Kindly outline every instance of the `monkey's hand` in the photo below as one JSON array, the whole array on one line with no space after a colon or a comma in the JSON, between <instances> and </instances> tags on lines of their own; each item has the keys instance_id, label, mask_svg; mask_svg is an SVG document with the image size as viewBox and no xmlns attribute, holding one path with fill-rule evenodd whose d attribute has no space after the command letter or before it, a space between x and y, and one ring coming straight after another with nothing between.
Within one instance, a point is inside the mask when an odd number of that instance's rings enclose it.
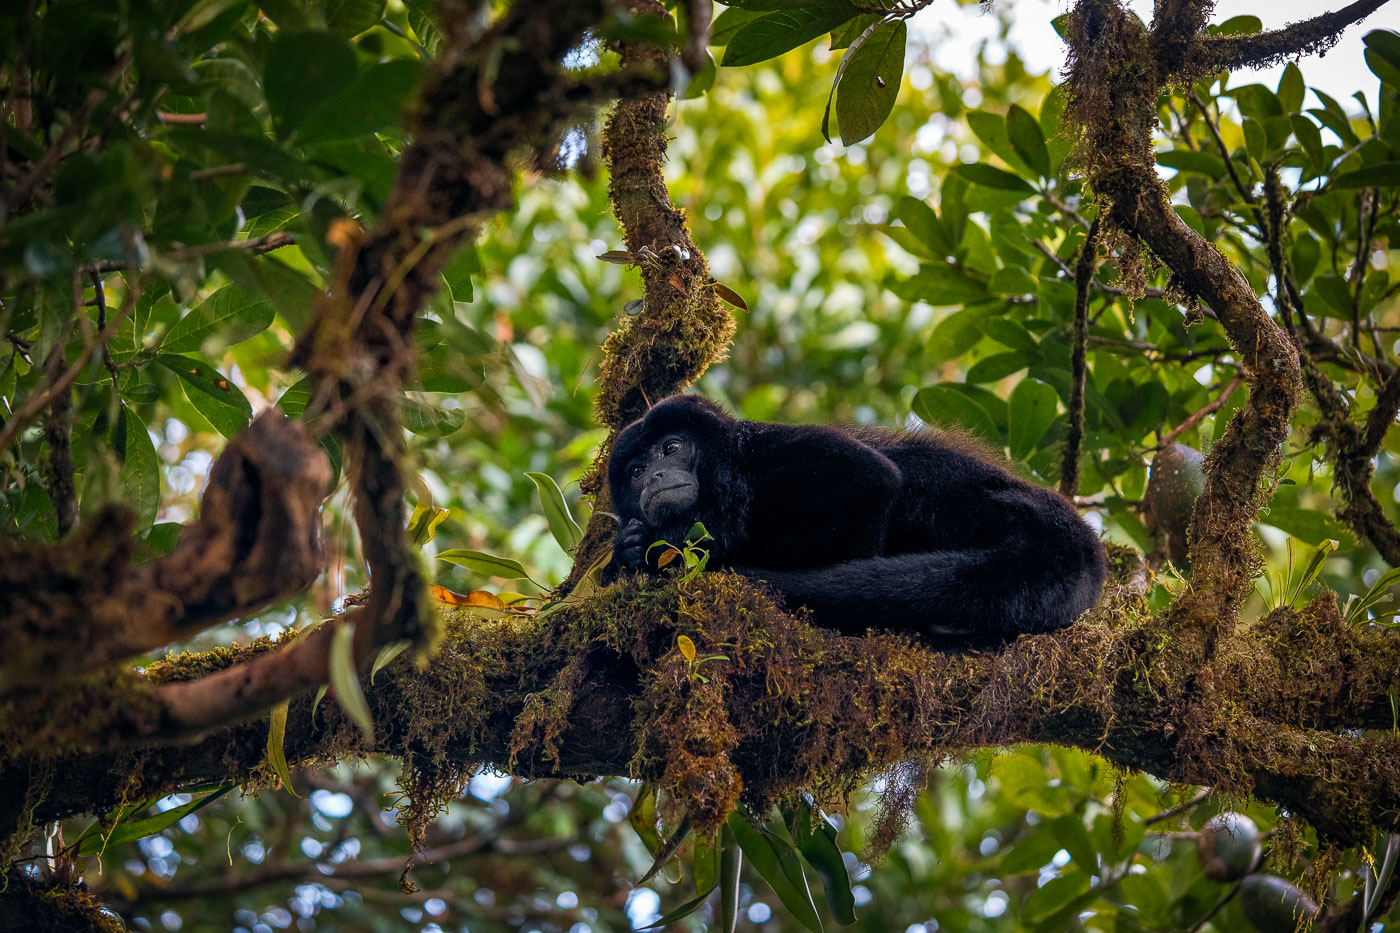
<instances>
[{"instance_id":1,"label":"monkey's hand","mask_svg":"<svg viewBox=\"0 0 1400 933\"><path fill-rule=\"evenodd\" d=\"M620 531L614 553L614 561L619 568L633 570L647 570L646 550L656 537L641 520L633 518Z\"/></svg>"}]
</instances>

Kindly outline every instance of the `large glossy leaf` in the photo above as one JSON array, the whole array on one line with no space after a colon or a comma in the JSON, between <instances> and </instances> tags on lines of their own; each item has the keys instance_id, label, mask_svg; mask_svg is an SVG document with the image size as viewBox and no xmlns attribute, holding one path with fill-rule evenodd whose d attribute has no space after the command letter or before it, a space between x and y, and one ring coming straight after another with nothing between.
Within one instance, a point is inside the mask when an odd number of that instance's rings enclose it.
<instances>
[{"instance_id":1,"label":"large glossy leaf","mask_svg":"<svg viewBox=\"0 0 1400 933\"><path fill-rule=\"evenodd\" d=\"M201 796L195 797L186 803L140 820L119 823L111 833L105 836L99 831L84 835L78 850L79 856L101 855L106 849L153 835L175 824L188 815L208 805L232 790L237 785L228 784Z\"/></svg>"},{"instance_id":2,"label":"large glossy leaf","mask_svg":"<svg viewBox=\"0 0 1400 933\"><path fill-rule=\"evenodd\" d=\"M737 31L730 40L721 63L725 66L751 65L780 55L834 29L858 14L856 9L843 2L807 3L804 8L784 9L769 13L746 24Z\"/></svg>"},{"instance_id":3,"label":"large glossy leaf","mask_svg":"<svg viewBox=\"0 0 1400 933\"><path fill-rule=\"evenodd\" d=\"M1002 438L991 417L979 404L966 395L947 385L935 385L920 391L915 397L913 405L914 412L927 423L945 427L961 427L998 447L1002 446Z\"/></svg>"},{"instance_id":4,"label":"large glossy leaf","mask_svg":"<svg viewBox=\"0 0 1400 933\"><path fill-rule=\"evenodd\" d=\"M1018 105L1013 105L1009 108L1006 119L1010 145L1018 157L1043 178L1051 175L1050 155L1039 122L1027 111Z\"/></svg>"},{"instance_id":5,"label":"large glossy leaf","mask_svg":"<svg viewBox=\"0 0 1400 933\"><path fill-rule=\"evenodd\" d=\"M1032 454L1057 414L1058 395L1053 387L1034 379L1026 378L1019 382L1011 394L1009 408L1008 442L1012 458L1018 460L1024 459Z\"/></svg>"},{"instance_id":6,"label":"large glossy leaf","mask_svg":"<svg viewBox=\"0 0 1400 933\"><path fill-rule=\"evenodd\" d=\"M121 411L119 452L122 458L120 481L127 500L137 514L138 528L145 528L154 522L160 503L160 463L145 424L129 407L123 405Z\"/></svg>"},{"instance_id":7,"label":"large glossy leaf","mask_svg":"<svg viewBox=\"0 0 1400 933\"><path fill-rule=\"evenodd\" d=\"M744 855L772 889L796 920L813 933L820 933L823 929L796 851L790 844L766 828L752 823L737 809L730 816L727 823Z\"/></svg>"},{"instance_id":8,"label":"large glossy leaf","mask_svg":"<svg viewBox=\"0 0 1400 933\"><path fill-rule=\"evenodd\" d=\"M967 180L975 184L994 189L1031 195L1036 191L1028 182L1009 172L984 163L971 163L957 166L954 171Z\"/></svg>"},{"instance_id":9,"label":"large glossy leaf","mask_svg":"<svg viewBox=\"0 0 1400 933\"><path fill-rule=\"evenodd\" d=\"M801 854L822 879L823 891L829 908L839 924L848 925L855 922L855 904L850 880L837 839L837 831L819 811L814 811L810 803L804 799L798 802L796 825L793 829L793 837Z\"/></svg>"},{"instance_id":10,"label":"large glossy leaf","mask_svg":"<svg viewBox=\"0 0 1400 933\"><path fill-rule=\"evenodd\" d=\"M844 144L850 145L870 137L886 119L893 107L902 79L908 27L903 19L881 22L859 47L852 46L836 91L836 107L838 131Z\"/></svg>"},{"instance_id":11,"label":"large glossy leaf","mask_svg":"<svg viewBox=\"0 0 1400 933\"><path fill-rule=\"evenodd\" d=\"M226 437L230 437L248 424L252 415L251 405L238 388L224 375L205 362L185 356L161 354L156 357L156 362L178 375L187 398L200 414L204 416L214 428Z\"/></svg>"},{"instance_id":12,"label":"large glossy leaf","mask_svg":"<svg viewBox=\"0 0 1400 933\"><path fill-rule=\"evenodd\" d=\"M166 334L160 345L161 350L170 353L184 353L200 351L208 341L215 343L218 349L238 343L262 332L270 326L275 316L275 310L270 299L263 297L255 298L230 284L217 291L175 323Z\"/></svg>"},{"instance_id":13,"label":"large glossy leaf","mask_svg":"<svg viewBox=\"0 0 1400 933\"><path fill-rule=\"evenodd\" d=\"M530 478L536 486L540 503L546 517L551 533L563 549L570 552L576 547L582 536L582 530L572 516L561 490L552 478L546 474L527 471L526 476Z\"/></svg>"}]
</instances>

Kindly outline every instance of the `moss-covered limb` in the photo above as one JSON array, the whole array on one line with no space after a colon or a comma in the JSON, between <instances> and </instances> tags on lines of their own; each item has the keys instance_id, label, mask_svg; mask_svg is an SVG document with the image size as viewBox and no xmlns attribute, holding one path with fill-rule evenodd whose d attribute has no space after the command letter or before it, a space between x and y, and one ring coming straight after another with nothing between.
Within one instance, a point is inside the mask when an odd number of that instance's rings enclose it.
<instances>
[{"instance_id":1,"label":"moss-covered limb","mask_svg":"<svg viewBox=\"0 0 1400 933\"><path fill-rule=\"evenodd\" d=\"M1346 845L1370 842L1377 826L1396 831L1395 806L1400 803L1400 741L1393 736L1356 736L1316 731L1298 731L1246 718L1240 721L1233 737L1253 780L1253 792L1307 818L1316 829L1331 840Z\"/></svg>"},{"instance_id":2,"label":"moss-covered limb","mask_svg":"<svg viewBox=\"0 0 1400 933\"><path fill-rule=\"evenodd\" d=\"M735 325L715 294L705 258L691 238L683 212L672 204L662 175L668 147L666 117L672 94L668 89L619 103L605 126L603 141L610 181L609 194L628 249L635 255L645 247L660 258L639 263L643 285L643 308L639 315L626 318L605 343L596 408L600 422L616 430L635 419L651 404L685 387L725 353ZM626 42L620 48L625 67L668 71L667 52L647 43ZM627 5L635 13L661 13L664 7L654 0L633 0Z\"/></svg>"},{"instance_id":3,"label":"moss-covered limb","mask_svg":"<svg viewBox=\"0 0 1400 933\"><path fill-rule=\"evenodd\" d=\"M1334 45L1342 31L1348 26L1358 22L1385 4L1389 0L1357 0L1334 12L1327 12L1284 28L1247 36L1204 37L1194 45L1185 64L1185 71L1193 77L1223 70L1267 67L1304 54L1324 53Z\"/></svg>"},{"instance_id":4,"label":"moss-covered limb","mask_svg":"<svg viewBox=\"0 0 1400 933\"><path fill-rule=\"evenodd\" d=\"M1090 294L1097 263L1101 217L1097 215L1092 222L1078 256L1075 267L1076 298L1074 312L1071 365L1072 372L1071 393L1067 409L1068 427L1061 463L1059 492L1071 500L1078 494L1081 448L1084 432L1087 342Z\"/></svg>"},{"instance_id":5,"label":"moss-covered limb","mask_svg":"<svg viewBox=\"0 0 1400 933\"><path fill-rule=\"evenodd\" d=\"M1083 150L1094 189L1109 201L1112 224L1142 242L1171 270L1175 288L1210 303L1247 372L1250 398L1211 452L1204 491L1197 501L1191 525L1193 602L1210 646L1210 630L1230 626L1234 610L1250 592L1258 558L1249 530L1263 498L1261 478L1272 471L1289 428L1298 390L1298 360L1286 334L1272 322L1242 274L1218 250L1188 226L1169 205L1168 192L1155 174L1151 143L1158 94L1172 75L1169 66L1177 50L1153 46L1155 36L1174 37L1184 29L1196 30L1208 4L1185 1L1160 7L1153 34L1113 0L1084 0L1076 7L1067 35L1072 52L1068 84L1072 100L1071 114L1084 131ZM1167 19L1174 12L1184 19L1173 27Z\"/></svg>"},{"instance_id":6,"label":"moss-covered limb","mask_svg":"<svg viewBox=\"0 0 1400 933\"><path fill-rule=\"evenodd\" d=\"M212 469L198 521L186 527L174 552L132 567L135 543L130 537L131 516L119 510L107 510L89 519L76 536L46 547L18 541L0 543L0 698L18 690L47 689L100 666L150 650L238 615L254 612L305 587L322 568L318 511L331 474L325 456L298 425L271 411L258 418L230 442Z\"/></svg>"},{"instance_id":7,"label":"moss-covered limb","mask_svg":"<svg viewBox=\"0 0 1400 933\"><path fill-rule=\"evenodd\" d=\"M1389 694L1400 685L1400 637L1391 629L1373 625L1355 625L1343 621L1333 597L1324 593L1303 609L1279 608L1223 645L1212 675L1225 687L1232 703L1251 715L1305 729L1392 729L1396 721ZM1290 685L1286 691L1278 692L1279 684Z\"/></svg>"},{"instance_id":8,"label":"moss-covered limb","mask_svg":"<svg viewBox=\"0 0 1400 933\"><path fill-rule=\"evenodd\" d=\"M1379 705L1400 679L1394 635L1342 626L1331 600L1319 600L1301 612L1283 611L1226 639L1212 668L1192 667L1174 648L1182 614L1145 615L1138 588L1115 581L1100 609L1060 633L1024 637L1002 650L941 652L900 636L841 637L815 629L779 610L768 596L733 575L712 573L690 582L626 580L543 620L451 620L433 661L421 672L405 656L365 686L376 724L376 746L366 749L332 697L322 702L314 720L305 694L292 705L284 747L289 759L302 765L370 753L401 757L412 775L407 785L427 799L459 785L483 761L526 777L625 774L655 781L671 791L701 828L716 821L740 794L758 805L804 788L830 801L902 760L935 764L951 751L1034 741L1075 745L1166 778L1230 787L1288 803L1316 825L1354 834L1361 816L1371 825L1395 829L1399 810L1389 744L1329 744L1309 761L1269 753L1276 745L1291 749L1305 730L1381 725ZM25 811L43 821L214 780L267 781L265 721L227 728L193 744L65 756L46 769L23 757L0 764L0 825L15 827ZM270 648L264 646L185 656L152 667L153 680L196 682ZM1343 803L1328 796L1327 774L1352 767L1366 782ZM22 804L34 777L55 769L65 778L44 790L33 809ZM726 657L688 664L675 645L678 633L692 638L700 658ZM1375 751L1369 764L1352 759Z\"/></svg>"},{"instance_id":9,"label":"moss-covered limb","mask_svg":"<svg viewBox=\"0 0 1400 933\"><path fill-rule=\"evenodd\" d=\"M1400 532L1388 517L1369 486L1375 470L1373 460L1400 407L1400 377L1393 372L1387 377L1363 427L1351 417L1352 406L1329 376L1319 367L1306 350L1301 350L1302 381L1318 405L1322 418L1312 431L1312 442L1324 445L1324 455L1333 465L1334 484L1343 501L1337 516L1376 548L1386 562L1400 567Z\"/></svg>"}]
</instances>

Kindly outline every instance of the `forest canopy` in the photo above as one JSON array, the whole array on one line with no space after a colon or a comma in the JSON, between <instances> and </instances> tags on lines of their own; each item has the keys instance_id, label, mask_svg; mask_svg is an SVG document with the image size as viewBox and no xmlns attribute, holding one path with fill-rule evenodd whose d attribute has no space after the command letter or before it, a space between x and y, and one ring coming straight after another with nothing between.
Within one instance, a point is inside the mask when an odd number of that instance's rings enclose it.
<instances>
[{"instance_id":1,"label":"forest canopy","mask_svg":"<svg viewBox=\"0 0 1400 933\"><path fill-rule=\"evenodd\" d=\"M580 0L26 1L0 16L0 930L630 930L1234 930L1384 928L1400 894L1400 434L1400 37L1380 0L1279 24L1267 9L1223 19L1203 0L1158 0L1148 21L1117 0L1075 0L1055 20L1063 65L1037 74L1005 40L1011 11L991 5L1001 35L976 47L974 74L939 67L937 21L954 0ZM1065 495L1108 544L1111 573L1099 605L1065 630L962 651L884 630L837 636L767 589L706 563L705 546L675 542L656 577L604 574L617 527L604 476L612 437L658 400L699 391L747 420L957 429L999 453L1019 476ZM1316 57L1353 32L1362 38L1364 86L1338 97L1308 78Z\"/></svg>"}]
</instances>

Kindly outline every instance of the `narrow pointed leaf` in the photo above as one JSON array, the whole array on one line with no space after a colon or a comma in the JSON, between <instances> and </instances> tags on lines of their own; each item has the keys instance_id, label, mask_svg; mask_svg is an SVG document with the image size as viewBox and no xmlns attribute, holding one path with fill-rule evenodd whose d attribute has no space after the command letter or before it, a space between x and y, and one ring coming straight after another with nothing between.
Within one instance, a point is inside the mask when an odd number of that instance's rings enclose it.
<instances>
[{"instance_id":1,"label":"narrow pointed leaf","mask_svg":"<svg viewBox=\"0 0 1400 933\"><path fill-rule=\"evenodd\" d=\"M582 531L572 516L563 495L556 482L546 474L528 471L525 475L534 482L550 530L555 539L566 552L571 552L577 545L582 536Z\"/></svg>"},{"instance_id":2,"label":"narrow pointed leaf","mask_svg":"<svg viewBox=\"0 0 1400 933\"><path fill-rule=\"evenodd\" d=\"M374 734L372 718L362 691L355 665L353 653L354 623L341 622L334 633L329 661L331 685L335 690L337 701L349 717L359 728L366 744L373 744Z\"/></svg>"},{"instance_id":3,"label":"narrow pointed leaf","mask_svg":"<svg viewBox=\"0 0 1400 933\"><path fill-rule=\"evenodd\" d=\"M293 787L284 747L286 727L290 704L290 700L286 700L272 708L269 719L269 729L266 748L268 762L281 781L285 789L295 797L299 797Z\"/></svg>"},{"instance_id":4,"label":"narrow pointed leaf","mask_svg":"<svg viewBox=\"0 0 1400 933\"><path fill-rule=\"evenodd\" d=\"M730 815L727 824L732 831L739 847L797 921L813 933L822 933L823 927L814 903L796 850L788 843L764 827L754 825L737 809Z\"/></svg>"}]
</instances>

